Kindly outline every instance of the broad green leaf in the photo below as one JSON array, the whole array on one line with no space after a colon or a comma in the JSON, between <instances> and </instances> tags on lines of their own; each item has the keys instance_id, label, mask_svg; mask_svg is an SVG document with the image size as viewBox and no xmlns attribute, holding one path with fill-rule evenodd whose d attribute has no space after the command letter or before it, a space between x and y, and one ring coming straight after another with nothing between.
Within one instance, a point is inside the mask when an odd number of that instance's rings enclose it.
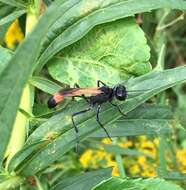
<instances>
[{"instance_id":1,"label":"broad green leaf","mask_svg":"<svg viewBox=\"0 0 186 190\"><path fill-rule=\"evenodd\" d=\"M95 85L98 79L103 81L108 84L108 83L113 84L123 80L132 76L145 74L151 70L151 67L149 62L150 54L150 50L146 43L146 40L143 32L140 28L135 22L134 18L127 18L129 19L124 19L96 27L87 35L82 39L76 43L64 49L63 53L61 58L53 58L49 63L49 71L53 78L63 83L66 83L72 85L76 83L80 84L81 86L85 86L89 85L91 86Z\"/></svg>"},{"instance_id":2,"label":"broad green leaf","mask_svg":"<svg viewBox=\"0 0 186 190\"><path fill-rule=\"evenodd\" d=\"M82 110L83 108L83 104L75 105L72 104L70 108L65 108L68 110L63 110L63 112L58 114L54 116L35 130L33 134L29 138L27 144L31 144L43 140L49 140L47 145L41 149L34 155L28 154L29 160L28 158L29 164L24 163L24 166L20 166L23 164L18 160L21 160L22 154L18 152L15 156L10 162L9 167L9 171L15 170L19 168L19 173L26 175L32 175L42 170L55 161L59 159L75 145L77 141L75 133L72 127L71 119L71 115L72 111L76 112L77 109ZM160 72L153 72L134 79L129 80L126 85L127 89L136 90L147 88L149 89L149 91L145 91L139 95L135 96L134 98L128 99L120 105L123 112L126 113L132 110L156 94L164 90L182 82L186 79L186 67L178 67L178 68L167 70ZM96 121L94 116L94 112L90 112L90 114L86 114L77 118L76 122L79 128L79 138L81 141L87 138L91 134L100 128ZM114 110L116 109L107 105L106 105L100 114L101 121L103 125L108 126L112 122L114 126L114 121L121 117L120 113ZM125 128L124 124L122 128ZM124 132L122 136L125 136Z\"/></svg>"},{"instance_id":3,"label":"broad green leaf","mask_svg":"<svg viewBox=\"0 0 186 190\"><path fill-rule=\"evenodd\" d=\"M11 51L7 49L0 46L0 76L1 74L8 64L9 60L11 59L12 55Z\"/></svg>"},{"instance_id":4,"label":"broad green leaf","mask_svg":"<svg viewBox=\"0 0 186 190\"><path fill-rule=\"evenodd\" d=\"M50 94L53 94L61 89L62 87L55 83L45 78L41 77L31 77L33 78L29 79L29 83L41 90Z\"/></svg>"},{"instance_id":5,"label":"broad green leaf","mask_svg":"<svg viewBox=\"0 0 186 190\"><path fill-rule=\"evenodd\" d=\"M132 16L137 13L146 12L157 9L162 8L178 9L182 10L186 10L186 2L182 0L173 1L171 0L163 1L165 0L147 0L149 1L143 0L138 1L134 0L125 1L127 0L98 0L94 1L88 0L81 0L83 1L76 2L76 6L72 7L67 13L63 15L63 19L59 19L51 28L48 34L44 44L43 50L38 62L38 66L37 71L38 69L38 73L44 65L50 59L57 53L65 47L80 39L91 30L94 26L119 19L127 17Z\"/></svg>"},{"instance_id":6,"label":"broad green leaf","mask_svg":"<svg viewBox=\"0 0 186 190\"><path fill-rule=\"evenodd\" d=\"M84 189L89 190L97 184L104 180L105 180L111 177L111 175L112 169L110 168L106 169L103 169L87 172L83 174L80 175L67 178L65 178L59 183L52 187L51 190L68 190L72 189L80 190Z\"/></svg>"},{"instance_id":7,"label":"broad green leaf","mask_svg":"<svg viewBox=\"0 0 186 190\"><path fill-rule=\"evenodd\" d=\"M3 156L7 146L12 130L13 124L15 119L19 104L22 92L25 85L33 71L33 68L36 63L39 53L41 50L42 42L48 30L52 24L68 10L69 5L67 6L68 2L60 3L62 2L55 2L45 13L39 21L38 24L33 31L25 40L19 47L16 51L5 70L2 73L0 77L0 97L1 95L0 104L0 137L1 141L0 152L0 160L2 163ZM60 6L64 7L62 12ZM32 50L32 52L29 51Z\"/></svg>"},{"instance_id":8,"label":"broad green leaf","mask_svg":"<svg viewBox=\"0 0 186 190\"><path fill-rule=\"evenodd\" d=\"M7 16L0 19L0 26L5 25L3 24L11 23L9 22L13 21L21 16L26 13L26 10L16 10Z\"/></svg>"},{"instance_id":9,"label":"broad green leaf","mask_svg":"<svg viewBox=\"0 0 186 190\"><path fill-rule=\"evenodd\" d=\"M163 179L156 178L142 179L123 179L118 177L113 177L109 179L100 183L99 185L98 185L91 189L94 190L116 190L114 189L121 190L146 190L144 189L151 190L168 190L166 189L173 190L183 190L182 188L175 184L171 182L166 181Z\"/></svg>"},{"instance_id":10,"label":"broad green leaf","mask_svg":"<svg viewBox=\"0 0 186 190\"><path fill-rule=\"evenodd\" d=\"M25 7L25 4L23 3L24 1L19 0L21 1L17 0L0 0L0 2L1 2L5 4L10 5L14 7Z\"/></svg>"}]
</instances>

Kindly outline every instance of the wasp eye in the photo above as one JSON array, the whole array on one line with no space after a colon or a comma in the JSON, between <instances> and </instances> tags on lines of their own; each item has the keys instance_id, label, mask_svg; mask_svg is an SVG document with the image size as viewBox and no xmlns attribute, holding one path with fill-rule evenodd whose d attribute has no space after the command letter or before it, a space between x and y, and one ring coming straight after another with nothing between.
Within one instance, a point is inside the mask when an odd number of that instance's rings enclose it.
<instances>
[{"instance_id":1,"label":"wasp eye","mask_svg":"<svg viewBox=\"0 0 186 190\"><path fill-rule=\"evenodd\" d=\"M118 100L125 100L127 96L127 92L125 86L121 85L120 85L116 87L115 96Z\"/></svg>"}]
</instances>

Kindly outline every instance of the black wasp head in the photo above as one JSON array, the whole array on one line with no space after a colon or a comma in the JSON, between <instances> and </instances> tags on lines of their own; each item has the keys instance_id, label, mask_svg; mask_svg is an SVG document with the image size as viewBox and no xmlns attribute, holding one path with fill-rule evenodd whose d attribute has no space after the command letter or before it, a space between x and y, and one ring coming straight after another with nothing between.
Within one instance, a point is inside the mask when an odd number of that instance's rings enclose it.
<instances>
[{"instance_id":1,"label":"black wasp head","mask_svg":"<svg viewBox=\"0 0 186 190\"><path fill-rule=\"evenodd\" d=\"M114 94L116 98L117 99L122 101L126 99L127 97L127 91L125 86L120 84L114 87Z\"/></svg>"}]
</instances>

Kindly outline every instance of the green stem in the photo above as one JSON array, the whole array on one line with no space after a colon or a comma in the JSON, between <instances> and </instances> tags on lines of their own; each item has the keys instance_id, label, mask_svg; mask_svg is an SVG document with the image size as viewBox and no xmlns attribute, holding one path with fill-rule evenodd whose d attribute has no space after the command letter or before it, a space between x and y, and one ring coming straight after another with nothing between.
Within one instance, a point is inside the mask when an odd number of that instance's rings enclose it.
<instances>
[{"instance_id":1,"label":"green stem","mask_svg":"<svg viewBox=\"0 0 186 190\"><path fill-rule=\"evenodd\" d=\"M8 164L11 159L15 154L17 152L23 147L25 140L26 136L26 132L28 128L29 122L28 118L20 112L18 110L17 114L10 140L6 153L7 160L6 165L6 169L8 165ZM31 100L31 87L28 85L26 85L23 91L22 97L21 100L20 107L29 113L31 113L32 109L31 110L32 105Z\"/></svg>"},{"instance_id":2,"label":"green stem","mask_svg":"<svg viewBox=\"0 0 186 190\"><path fill-rule=\"evenodd\" d=\"M166 9L159 11L160 15L159 14L157 19L159 19L159 20L158 24L156 28L157 32L159 29L164 23L171 10L169 9ZM161 14L162 13L164 14Z\"/></svg>"},{"instance_id":3,"label":"green stem","mask_svg":"<svg viewBox=\"0 0 186 190\"><path fill-rule=\"evenodd\" d=\"M166 29L166 28L171 26L182 20L184 20L184 13L182 14L178 17L170 22L161 26L161 25L157 27L156 31L157 30L158 31Z\"/></svg>"},{"instance_id":4,"label":"green stem","mask_svg":"<svg viewBox=\"0 0 186 190\"><path fill-rule=\"evenodd\" d=\"M32 31L38 21L39 16L39 12L41 4L42 1L40 0L35 0L33 5L31 5L28 7L28 11L26 23L26 35Z\"/></svg>"},{"instance_id":5,"label":"green stem","mask_svg":"<svg viewBox=\"0 0 186 190\"><path fill-rule=\"evenodd\" d=\"M44 189L38 177L35 176L36 182L38 189L39 190L44 190Z\"/></svg>"},{"instance_id":6,"label":"green stem","mask_svg":"<svg viewBox=\"0 0 186 190\"><path fill-rule=\"evenodd\" d=\"M119 171L120 177L125 178L126 176L126 174L123 164L122 156L120 154L116 154L115 157L117 164L118 169ZM117 138L114 138L113 143L114 144L116 145L117 143Z\"/></svg>"},{"instance_id":7,"label":"green stem","mask_svg":"<svg viewBox=\"0 0 186 190\"><path fill-rule=\"evenodd\" d=\"M163 135L161 135L160 138L160 143L158 152L159 156L159 163L158 172L158 176L162 177L165 176L166 176L167 172L167 165L165 156L166 144L166 137Z\"/></svg>"}]
</instances>

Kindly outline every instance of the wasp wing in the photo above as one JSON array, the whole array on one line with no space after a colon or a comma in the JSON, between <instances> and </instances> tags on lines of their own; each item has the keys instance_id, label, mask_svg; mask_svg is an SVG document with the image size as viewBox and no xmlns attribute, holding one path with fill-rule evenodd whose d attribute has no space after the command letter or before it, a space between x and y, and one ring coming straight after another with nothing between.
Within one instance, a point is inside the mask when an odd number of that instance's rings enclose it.
<instances>
[{"instance_id":1,"label":"wasp wing","mask_svg":"<svg viewBox=\"0 0 186 190\"><path fill-rule=\"evenodd\" d=\"M60 90L61 91L55 93L48 101L48 107L51 108L55 107L56 105L64 100L64 97L72 97L84 95L89 95L93 96L101 93L103 92L98 88L67 88Z\"/></svg>"},{"instance_id":2,"label":"wasp wing","mask_svg":"<svg viewBox=\"0 0 186 190\"><path fill-rule=\"evenodd\" d=\"M56 93L57 94L61 94L59 95L64 96L68 97L67 96L71 97L75 96L88 95L96 95L102 93L102 91L98 88L65 88L67 89L63 89Z\"/></svg>"}]
</instances>

